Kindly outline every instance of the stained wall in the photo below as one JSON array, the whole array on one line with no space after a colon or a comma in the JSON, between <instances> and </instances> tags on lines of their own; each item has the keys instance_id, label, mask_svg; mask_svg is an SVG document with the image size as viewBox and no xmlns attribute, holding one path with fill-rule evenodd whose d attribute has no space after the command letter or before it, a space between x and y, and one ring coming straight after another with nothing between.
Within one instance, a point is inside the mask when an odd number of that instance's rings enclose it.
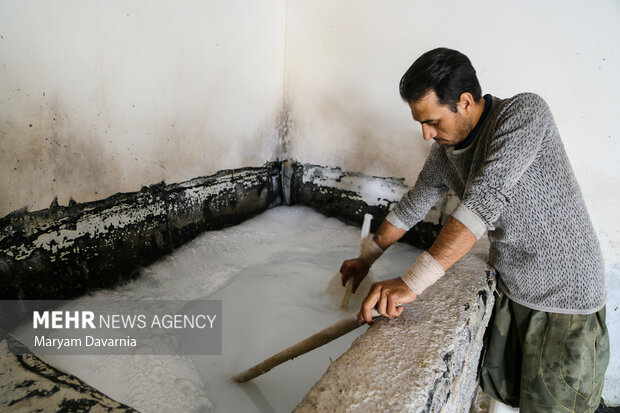
<instances>
[{"instance_id":1,"label":"stained wall","mask_svg":"<svg viewBox=\"0 0 620 413\"><path fill-rule=\"evenodd\" d=\"M32 210L47 208L56 195L60 205L67 205L72 197L77 203L101 199L117 192L134 191L162 180L171 183L211 174L223 169L261 165L276 158L276 122L282 106L284 50L285 1L271 0L254 3L234 0L205 2L190 0L168 2L139 0L127 1L19 1L1 0L0 5L0 177L0 217L25 206Z\"/></svg>"}]
</instances>

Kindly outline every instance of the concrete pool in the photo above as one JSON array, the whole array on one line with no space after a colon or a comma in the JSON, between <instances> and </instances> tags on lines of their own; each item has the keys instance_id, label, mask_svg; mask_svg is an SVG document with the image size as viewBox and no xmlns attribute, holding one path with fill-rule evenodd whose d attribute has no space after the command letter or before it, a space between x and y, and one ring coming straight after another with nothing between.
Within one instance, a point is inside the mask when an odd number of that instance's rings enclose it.
<instances>
[{"instance_id":1,"label":"concrete pool","mask_svg":"<svg viewBox=\"0 0 620 413\"><path fill-rule=\"evenodd\" d=\"M346 225L335 219L325 217L305 207L277 207L234 227L205 233L168 256L143 270L136 281L77 300L132 299L173 299L180 300L215 299L223 301L223 355L214 356L46 356L47 360L72 373L116 400L144 412L155 412L171 410L229 412L291 411L327 369L332 361L338 358L367 327L362 327L321 348L288 362L247 384L239 385L230 381L230 376L250 366L357 310L352 306L346 311L338 310L338 300L325 294L325 288L343 260L357 255L359 244L359 228ZM372 269L377 279L399 276L415 259L421 251L407 244L396 244Z\"/></svg>"},{"instance_id":2,"label":"concrete pool","mask_svg":"<svg viewBox=\"0 0 620 413\"><path fill-rule=\"evenodd\" d=\"M493 303L494 273L486 264L489 242L484 238L440 280L414 302L396 320L379 319L357 339L346 337L340 350L321 355L322 361L299 367L285 381L299 380L298 370L317 370L316 376L304 384L294 383L298 395L277 383L276 394L289 402L273 402L272 386L258 382L243 386L229 384L228 378L348 314L333 312L320 298L343 259L358 255L359 229L342 223L360 225L365 213L374 214L374 229L407 189L402 179L375 177L315 165L283 162L269 163L263 167L221 171L216 174L176 184L157 184L133 193L120 193L99 201L32 212L18 211L3 218L0 261L4 276L0 283L4 305L12 305L10 300L71 299L69 306L87 300L192 300L217 297L243 285L233 301L225 297L224 327L230 328L226 314L237 314L254 337L289 336L291 341L275 345L270 342L245 342L240 328L224 336L224 356L206 357L160 356L76 356L62 363L54 356L20 356L24 346L0 329L0 361L17 374L0 377L0 390L8 390L0 400L0 407L19 403L46 407L50 412L68 402L84 406L95 404L119 413L135 412L126 403L146 411L187 410L216 410L227 400L242 401L258 411L310 411L431 411L467 412L475 391L477 367L485 329ZM397 277L411 264L419 250L409 247L429 248L450 210L453 198L447 197L434 206L425 219L413 228L373 266L376 278ZM304 359L304 355L264 375L263 382L285 370ZM253 299L260 294L272 294L267 286L273 280L280 292L272 301ZM413 254L401 263L390 255L401 250ZM226 362L226 348L237 347L236 354ZM80 373L77 377L58 370L55 365ZM318 215L305 208L276 206L304 205L324 215ZM280 306L281 312L261 306L266 304ZM340 299L324 298L335 308ZM89 379L76 387L80 374ZM310 270L311 276L300 276L300 271ZM0 310L0 320L11 322ZM55 391L63 377L61 391ZM257 223L267 217L267 225ZM353 342L351 348L337 358Z\"/></svg>"}]
</instances>

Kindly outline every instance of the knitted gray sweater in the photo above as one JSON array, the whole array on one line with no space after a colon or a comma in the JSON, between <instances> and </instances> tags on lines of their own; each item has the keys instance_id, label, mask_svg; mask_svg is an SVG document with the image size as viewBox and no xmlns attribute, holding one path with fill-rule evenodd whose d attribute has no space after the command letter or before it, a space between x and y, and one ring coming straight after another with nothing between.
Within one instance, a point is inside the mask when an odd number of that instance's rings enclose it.
<instances>
[{"instance_id":1,"label":"knitted gray sweater","mask_svg":"<svg viewBox=\"0 0 620 413\"><path fill-rule=\"evenodd\" d=\"M474 141L466 148L459 151L434 143L414 187L404 196L387 217L390 223L404 229L409 229L424 217L430 208L450 189L462 200L452 216L469 228L479 239L487 229L491 245L489 261L499 274L499 287L513 300L525 306L538 310L561 313L593 313L603 308L606 298L604 264L601 251L580 190L566 154L551 112L542 98L532 93L523 93L508 99L493 98L491 109L481 125Z\"/></svg>"}]
</instances>

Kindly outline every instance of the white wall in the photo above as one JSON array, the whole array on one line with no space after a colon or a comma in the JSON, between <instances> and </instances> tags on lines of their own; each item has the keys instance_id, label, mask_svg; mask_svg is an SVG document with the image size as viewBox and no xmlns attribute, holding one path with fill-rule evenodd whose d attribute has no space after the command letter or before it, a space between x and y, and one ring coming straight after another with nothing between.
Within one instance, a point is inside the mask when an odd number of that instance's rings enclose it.
<instances>
[{"instance_id":1,"label":"white wall","mask_svg":"<svg viewBox=\"0 0 620 413\"><path fill-rule=\"evenodd\" d=\"M65 206L71 197L80 202L103 198L115 192L139 190L141 186L165 180L170 183L210 174L221 169L260 165L275 158L274 121L281 109L284 57L285 1L271 0L258 3L240 1L92 1L48 0L44 1L0 0L0 177L0 217L25 205L34 210L48 207L54 196Z\"/></svg>"},{"instance_id":2,"label":"white wall","mask_svg":"<svg viewBox=\"0 0 620 413\"><path fill-rule=\"evenodd\" d=\"M365 0L332 2L327 0L311 1L289 0L287 10L287 34L285 76L285 90L291 130L287 150L290 158L377 175L405 177L409 186L414 183L431 144L422 141L420 126L413 122L407 105L401 101L397 90L400 77L417 57L426 51L439 46L454 48L468 55L477 70L484 92L500 97L508 97L525 90L541 94L551 107L585 197L608 264L609 292L608 319L613 345L605 397L620 403L620 314L616 297L620 292L620 215L616 212L620 203L620 122L618 116L620 105L620 2L614 0L557 2L530 0L514 2L499 2L491 0L430 2L419 0L380 2Z\"/></svg>"}]
</instances>

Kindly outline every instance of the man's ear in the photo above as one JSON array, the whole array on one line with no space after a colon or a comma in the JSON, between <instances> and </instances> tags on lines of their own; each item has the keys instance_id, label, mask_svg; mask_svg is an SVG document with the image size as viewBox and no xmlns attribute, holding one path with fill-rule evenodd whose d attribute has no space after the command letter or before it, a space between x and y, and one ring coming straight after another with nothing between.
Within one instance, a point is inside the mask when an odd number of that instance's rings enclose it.
<instances>
[{"instance_id":1,"label":"man's ear","mask_svg":"<svg viewBox=\"0 0 620 413\"><path fill-rule=\"evenodd\" d=\"M473 96L470 92L464 92L460 95L460 99L458 103L458 104L465 113L470 113L474 107L475 103Z\"/></svg>"}]
</instances>

